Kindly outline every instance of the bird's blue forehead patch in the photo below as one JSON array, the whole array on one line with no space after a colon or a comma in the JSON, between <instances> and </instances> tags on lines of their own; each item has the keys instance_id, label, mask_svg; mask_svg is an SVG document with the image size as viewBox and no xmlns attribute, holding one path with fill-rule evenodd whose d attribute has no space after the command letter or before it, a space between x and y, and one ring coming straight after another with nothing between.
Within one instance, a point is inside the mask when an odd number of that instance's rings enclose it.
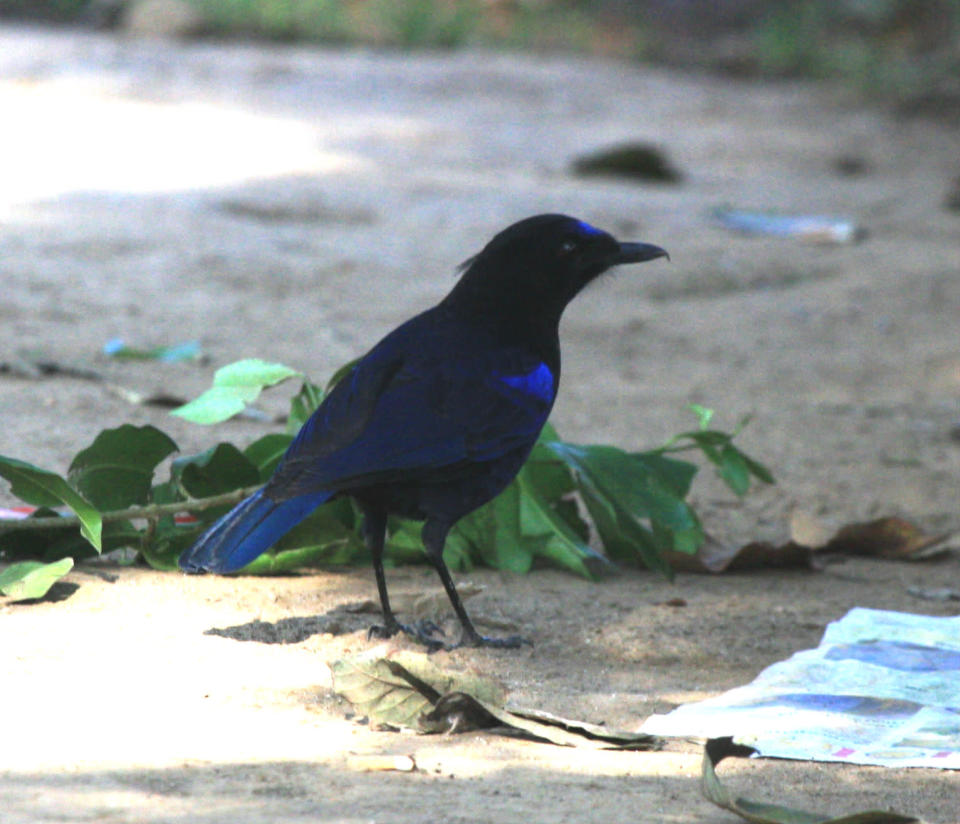
<instances>
[{"instance_id":1,"label":"bird's blue forehead patch","mask_svg":"<svg viewBox=\"0 0 960 824\"><path fill-rule=\"evenodd\" d=\"M549 403L553 399L554 387L554 375L545 363L541 363L529 372L518 375L498 375L499 380L511 387Z\"/></svg>"},{"instance_id":2,"label":"bird's blue forehead patch","mask_svg":"<svg viewBox=\"0 0 960 824\"><path fill-rule=\"evenodd\" d=\"M576 220L576 226L580 232L585 235L601 235L605 233L603 231L581 220Z\"/></svg>"}]
</instances>

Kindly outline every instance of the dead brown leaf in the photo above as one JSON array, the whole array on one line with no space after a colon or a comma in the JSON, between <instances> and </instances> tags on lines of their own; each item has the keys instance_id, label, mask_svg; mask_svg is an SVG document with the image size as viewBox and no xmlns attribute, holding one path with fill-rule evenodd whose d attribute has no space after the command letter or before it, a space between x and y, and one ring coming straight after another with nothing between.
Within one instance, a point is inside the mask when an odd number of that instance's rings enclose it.
<instances>
[{"instance_id":1,"label":"dead brown leaf","mask_svg":"<svg viewBox=\"0 0 960 824\"><path fill-rule=\"evenodd\" d=\"M887 517L829 529L811 519L794 517L791 521L791 538L783 543L753 542L738 547L720 541L709 535L696 554L668 553L666 557L675 570L704 573L715 573L763 568L803 568L817 570L824 567L824 555L859 555L893 560L916 561L930 559L950 550L944 544L953 533L930 534L912 522L899 517Z\"/></svg>"},{"instance_id":2,"label":"dead brown leaf","mask_svg":"<svg viewBox=\"0 0 960 824\"><path fill-rule=\"evenodd\" d=\"M490 679L474 674L441 670L427 654L401 651L386 655L379 651L371 651L337 661L331 665L334 679L334 690L374 723L415 730L425 733L450 733L481 729L503 728L503 732L532 738L564 746L623 749L653 749L659 740L646 734L612 730L596 724L563 718L543 711L505 707L505 693L499 684Z\"/></svg>"},{"instance_id":3,"label":"dead brown leaf","mask_svg":"<svg viewBox=\"0 0 960 824\"><path fill-rule=\"evenodd\" d=\"M813 549L791 541L778 545L767 542L752 542L738 547L734 545L726 544L708 535L704 543L694 556L683 553L668 553L668 560L675 570L704 573L720 573L730 571L761 568L819 568Z\"/></svg>"},{"instance_id":4,"label":"dead brown leaf","mask_svg":"<svg viewBox=\"0 0 960 824\"><path fill-rule=\"evenodd\" d=\"M886 517L871 521L844 525L821 550L825 552L854 555L865 555L897 560L922 560L946 551L942 544L950 537L950 533L933 534L927 533L915 524L900 517Z\"/></svg>"}]
</instances>

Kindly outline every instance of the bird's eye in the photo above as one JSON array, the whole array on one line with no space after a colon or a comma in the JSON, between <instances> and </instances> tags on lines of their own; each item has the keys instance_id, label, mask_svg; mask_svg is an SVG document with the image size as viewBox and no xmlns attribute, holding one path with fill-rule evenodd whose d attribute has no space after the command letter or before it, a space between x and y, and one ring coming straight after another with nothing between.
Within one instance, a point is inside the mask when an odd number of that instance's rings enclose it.
<instances>
[{"instance_id":1,"label":"bird's eye","mask_svg":"<svg viewBox=\"0 0 960 824\"><path fill-rule=\"evenodd\" d=\"M570 239L563 241L560 247L560 252L565 255L574 252L577 248L578 244L573 239Z\"/></svg>"}]
</instances>

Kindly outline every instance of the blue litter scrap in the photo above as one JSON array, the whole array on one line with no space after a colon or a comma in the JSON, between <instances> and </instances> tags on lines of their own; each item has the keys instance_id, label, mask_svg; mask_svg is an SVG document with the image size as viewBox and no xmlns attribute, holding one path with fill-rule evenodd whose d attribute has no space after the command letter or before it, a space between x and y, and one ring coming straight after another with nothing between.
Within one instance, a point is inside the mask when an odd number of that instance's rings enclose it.
<instances>
[{"instance_id":1,"label":"blue litter scrap","mask_svg":"<svg viewBox=\"0 0 960 824\"><path fill-rule=\"evenodd\" d=\"M866 230L850 220L826 216L790 216L767 212L753 212L722 207L715 210L713 216L726 228L745 234L785 237L796 237L810 242L843 244L859 242L867 236Z\"/></svg>"}]
</instances>

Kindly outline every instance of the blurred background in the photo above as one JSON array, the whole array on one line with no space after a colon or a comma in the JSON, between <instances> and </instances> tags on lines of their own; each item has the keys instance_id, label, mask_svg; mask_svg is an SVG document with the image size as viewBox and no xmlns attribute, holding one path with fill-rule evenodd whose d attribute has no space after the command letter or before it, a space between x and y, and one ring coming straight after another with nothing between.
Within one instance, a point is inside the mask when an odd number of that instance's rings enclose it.
<instances>
[{"instance_id":1,"label":"blurred background","mask_svg":"<svg viewBox=\"0 0 960 824\"><path fill-rule=\"evenodd\" d=\"M645 0L0 0L0 256L4 303L0 304L0 400L7 425L0 452L61 468L108 423L149 421L171 432L184 452L206 448L217 437L247 443L263 433L263 421L231 421L212 433L131 398L196 397L219 366L252 355L288 364L320 382L399 322L439 300L450 289L456 266L512 221L547 210L574 214L625 239L654 241L671 251L672 263L614 276L580 298L564 318L564 382L553 420L568 439L647 449L690 426L689 402L715 407L724 425L754 413L744 441L783 483L749 504L737 532L753 537L764 522L779 530L796 507L849 519L897 510L941 527L957 523L960 360L954 325L960 305L957 258L960 206L960 0ZM194 342L202 358L184 363L120 360L110 354L116 339L143 350ZM792 237L779 218L822 219L813 238ZM283 414L288 402L280 389L260 399L267 416ZM726 499L708 485L706 506ZM37 415L51 422L37 437Z\"/></svg>"},{"instance_id":2,"label":"blurred background","mask_svg":"<svg viewBox=\"0 0 960 824\"><path fill-rule=\"evenodd\" d=\"M452 48L481 45L497 48L601 54L743 76L829 78L843 80L861 91L949 117L960 117L960 0L578 0L226 0L0 0L0 17L161 35L244 38L341 44L357 43L404 48Z\"/></svg>"}]
</instances>

